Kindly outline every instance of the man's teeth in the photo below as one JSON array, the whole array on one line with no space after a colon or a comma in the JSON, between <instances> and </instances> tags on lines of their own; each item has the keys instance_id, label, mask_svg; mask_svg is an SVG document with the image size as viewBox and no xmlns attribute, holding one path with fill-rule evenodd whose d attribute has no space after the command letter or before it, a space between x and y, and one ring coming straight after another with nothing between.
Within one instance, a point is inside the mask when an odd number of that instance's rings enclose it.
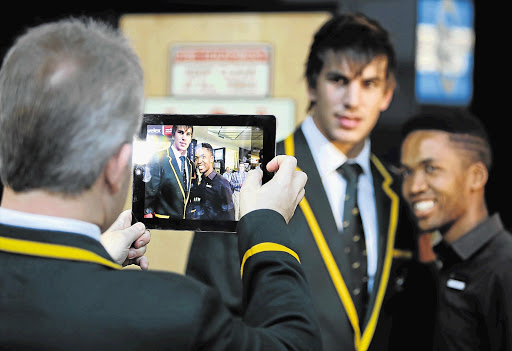
<instances>
[{"instance_id":1,"label":"man's teeth","mask_svg":"<svg viewBox=\"0 0 512 351\"><path fill-rule=\"evenodd\" d=\"M414 207L415 210L419 210L421 211L431 209L434 205L434 201L431 200L427 201L415 202Z\"/></svg>"}]
</instances>

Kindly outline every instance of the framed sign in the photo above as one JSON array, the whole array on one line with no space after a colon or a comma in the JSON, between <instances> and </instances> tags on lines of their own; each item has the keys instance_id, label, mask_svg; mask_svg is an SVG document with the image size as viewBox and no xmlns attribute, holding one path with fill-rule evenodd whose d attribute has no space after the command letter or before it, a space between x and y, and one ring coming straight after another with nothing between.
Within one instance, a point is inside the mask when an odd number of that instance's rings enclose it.
<instances>
[{"instance_id":1,"label":"framed sign","mask_svg":"<svg viewBox=\"0 0 512 351\"><path fill-rule=\"evenodd\" d=\"M255 97L259 98L271 96L271 88L272 46L264 43L244 44L239 43L221 44L203 43L205 44L178 44L171 47L169 58L169 95L176 97Z\"/></svg>"}]
</instances>

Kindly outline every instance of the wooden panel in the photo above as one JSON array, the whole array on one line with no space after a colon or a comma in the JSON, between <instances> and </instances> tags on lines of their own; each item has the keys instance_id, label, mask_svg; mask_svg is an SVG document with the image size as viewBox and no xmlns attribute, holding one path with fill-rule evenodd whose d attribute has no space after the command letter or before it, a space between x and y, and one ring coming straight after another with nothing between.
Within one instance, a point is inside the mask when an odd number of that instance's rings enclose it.
<instances>
[{"instance_id":1,"label":"wooden panel","mask_svg":"<svg viewBox=\"0 0 512 351\"><path fill-rule=\"evenodd\" d=\"M305 118L308 103L306 82L303 76L306 59L314 33L331 15L326 12L301 12L299 13L225 13L203 14L128 14L121 17L120 27L130 40L140 58L145 77L145 93L147 97L168 96L168 68L169 50L174 44L193 43L232 43L262 42L272 44L274 52L272 72L273 76L272 97L281 98L292 98L296 105L296 125ZM180 273L184 272L189 249L193 236L193 232L159 231L154 230L147 254L150 264L150 269L166 270ZM131 193L124 208L131 208Z\"/></svg>"}]
</instances>

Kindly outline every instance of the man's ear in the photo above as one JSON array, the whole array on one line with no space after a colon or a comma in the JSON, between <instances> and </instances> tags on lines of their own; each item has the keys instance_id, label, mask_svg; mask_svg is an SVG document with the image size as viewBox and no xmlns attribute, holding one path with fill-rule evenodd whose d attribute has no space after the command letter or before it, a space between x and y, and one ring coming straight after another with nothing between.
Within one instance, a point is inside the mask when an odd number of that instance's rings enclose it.
<instances>
[{"instance_id":1,"label":"man's ear","mask_svg":"<svg viewBox=\"0 0 512 351\"><path fill-rule=\"evenodd\" d=\"M470 179L471 183L470 185L472 190L476 190L483 189L485 186L488 180L488 171L486 166L481 162L475 162L477 163L473 163L470 167Z\"/></svg>"},{"instance_id":2,"label":"man's ear","mask_svg":"<svg viewBox=\"0 0 512 351\"><path fill-rule=\"evenodd\" d=\"M381 103L380 110L381 112L386 111L389 106L392 100L394 93L395 82L388 82L388 85L384 93L384 97Z\"/></svg>"},{"instance_id":3,"label":"man's ear","mask_svg":"<svg viewBox=\"0 0 512 351\"><path fill-rule=\"evenodd\" d=\"M126 176L127 168L131 166L132 156L132 151L133 145L128 143L122 145L118 151L110 158L105 167L104 172L104 176L105 182L108 188L111 193L116 193L120 190L123 181Z\"/></svg>"},{"instance_id":4,"label":"man's ear","mask_svg":"<svg viewBox=\"0 0 512 351\"><path fill-rule=\"evenodd\" d=\"M308 90L307 88L309 100L312 102L316 102L317 97L317 93L316 89L310 86L308 86Z\"/></svg>"}]
</instances>

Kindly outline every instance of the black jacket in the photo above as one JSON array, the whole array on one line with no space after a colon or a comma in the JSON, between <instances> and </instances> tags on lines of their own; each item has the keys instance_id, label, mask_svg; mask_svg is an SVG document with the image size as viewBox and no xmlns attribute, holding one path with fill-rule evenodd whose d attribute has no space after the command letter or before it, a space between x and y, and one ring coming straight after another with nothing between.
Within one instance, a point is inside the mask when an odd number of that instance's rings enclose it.
<instances>
[{"instance_id":1,"label":"black jacket","mask_svg":"<svg viewBox=\"0 0 512 351\"><path fill-rule=\"evenodd\" d=\"M223 304L218 292L196 280L173 273L152 271L146 272L131 269L119 270L99 242L83 235L30 229L0 225L0 350L147 350L320 350L319 334L310 294L302 268L297 258L288 252L288 248L295 251L284 218L275 211L259 210L249 214L240 221L238 228L240 257L244 257L242 279L238 261L238 278L246 290L243 296L244 310L241 318L233 316Z\"/></svg>"},{"instance_id":2,"label":"black jacket","mask_svg":"<svg viewBox=\"0 0 512 351\"><path fill-rule=\"evenodd\" d=\"M181 219L185 218L186 208L189 199L191 176L187 178L187 185L186 190L183 184L182 175L173 151L169 148L156 154L149 165L150 177L145 186L145 213L154 213L158 216L164 216L164 218L172 217ZM187 157L188 174L192 175L192 161Z\"/></svg>"}]
</instances>

